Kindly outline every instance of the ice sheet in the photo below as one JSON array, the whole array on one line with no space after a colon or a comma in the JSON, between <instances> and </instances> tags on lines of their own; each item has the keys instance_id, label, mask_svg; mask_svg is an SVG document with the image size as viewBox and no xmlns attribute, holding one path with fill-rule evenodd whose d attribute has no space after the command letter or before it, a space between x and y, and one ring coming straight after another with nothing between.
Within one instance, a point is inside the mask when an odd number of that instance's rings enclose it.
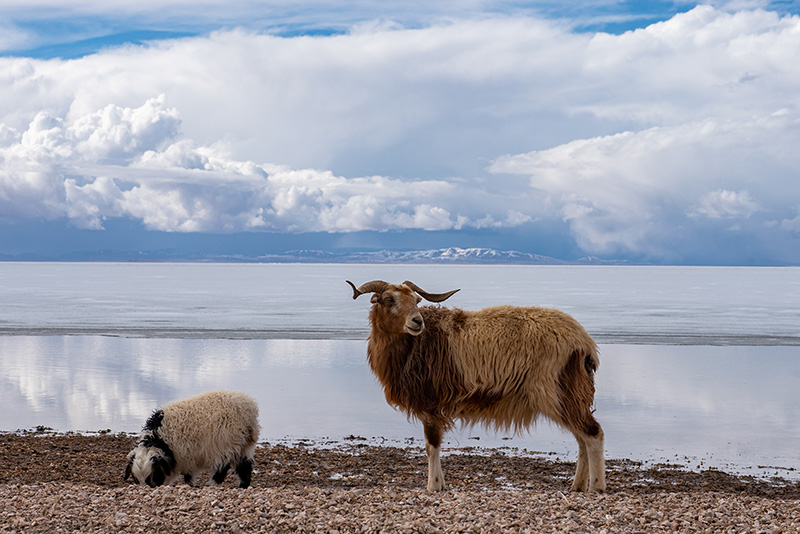
<instances>
[{"instance_id":1,"label":"ice sheet","mask_svg":"<svg viewBox=\"0 0 800 534\"><path fill-rule=\"evenodd\" d=\"M800 268L604 266L503 266L212 264L70 263L0 263L0 335L106 334L141 337L264 339L365 339L367 329L368 298L353 301L347 278L358 284L374 279L400 282L409 279L431 292L462 288L446 304L472 310L499 304L555 307L574 315L600 343L800 345Z\"/></svg>"}]
</instances>

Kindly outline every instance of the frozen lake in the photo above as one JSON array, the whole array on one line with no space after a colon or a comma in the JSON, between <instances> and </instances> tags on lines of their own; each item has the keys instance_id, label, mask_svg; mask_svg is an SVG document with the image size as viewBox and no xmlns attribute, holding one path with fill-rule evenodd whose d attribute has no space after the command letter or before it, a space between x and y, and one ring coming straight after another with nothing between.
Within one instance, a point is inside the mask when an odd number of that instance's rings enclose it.
<instances>
[{"instance_id":1,"label":"frozen lake","mask_svg":"<svg viewBox=\"0 0 800 534\"><path fill-rule=\"evenodd\" d=\"M463 289L447 301L448 306L475 309L498 304L555 307L574 315L598 342L692 344L800 345L800 268L563 266L226 264L58 263L0 263L0 334L94 334L151 337L217 337L255 339L362 339L366 338L368 298L354 302L346 278L358 284L375 278L394 282L411 281L430 292Z\"/></svg>"},{"instance_id":2,"label":"frozen lake","mask_svg":"<svg viewBox=\"0 0 800 534\"><path fill-rule=\"evenodd\" d=\"M729 471L800 479L800 387L800 268L577 267L345 265L116 264L0 264L0 430L26 429L41 425L61 431L137 431L153 408L170 400L214 388L240 388L259 400L264 441L337 440L353 435L421 446L422 429L388 407L365 362L367 298L353 301L346 277L359 284L371 279L412 280L432 293L462 287L447 303L470 310L499 303L551 306L570 312L601 344L601 366L597 376L596 415L605 428L607 457L682 464L693 469L715 467ZM574 438L545 423L528 435L509 438L470 429L450 435L446 446L516 447L575 460Z\"/></svg>"}]
</instances>

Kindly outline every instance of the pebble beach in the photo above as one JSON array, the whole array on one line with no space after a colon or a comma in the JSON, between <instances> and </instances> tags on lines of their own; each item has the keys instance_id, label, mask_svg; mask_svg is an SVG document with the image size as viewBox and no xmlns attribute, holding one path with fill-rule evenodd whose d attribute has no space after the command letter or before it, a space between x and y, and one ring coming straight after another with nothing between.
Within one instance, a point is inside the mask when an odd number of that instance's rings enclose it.
<instances>
[{"instance_id":1,"label":"pebble beach","mask_svg":"<svg viewBox=\"0 0 800 534\"><path fill-rule=\"evenodd\" d=\"M574 464L531 454L512 454L499 450L460 449L444 451L443 464L448 490L434 493L425 491L426 459L420 447L383 447L355 437L321 447L309 447L301 441L291 445L262 442L258 448L252 487L241 490L230 477L222 487L190 487L183 484L156 488L138 486L122 479L126 456L135 441L132 435L99 432L88 435L32 431L0 434L0 532L38 533L71 532L225 532L238 533L261 532L533 532L640 533L685 532L785 533L800 532L800 484L780 478L760 479L712 470L695 472L667 464L645 467L632 460L608 459L606 494L580 494L568 492Z\"/></svg>"}]
</instances>

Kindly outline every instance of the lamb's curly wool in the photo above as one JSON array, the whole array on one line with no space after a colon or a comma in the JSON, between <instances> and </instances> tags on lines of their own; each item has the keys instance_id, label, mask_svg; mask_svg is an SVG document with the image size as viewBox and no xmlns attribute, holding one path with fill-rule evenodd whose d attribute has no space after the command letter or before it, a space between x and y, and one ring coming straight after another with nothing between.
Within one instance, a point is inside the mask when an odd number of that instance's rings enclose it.
<instances>
[{"instance_id":1,"label":"lamb's curly wool","mask_svg":"<svg viewBox=\"0 0 800 534\"><path fill-rule=\"evenodd\" d=\"M444 482L439 459L442 436L458 420L468 425L479 424L492 428L521 432L528 428L542 415L574 433L580 446L573 490L605 490L602 428L593 416L594 373L599 364L596 344L577 321L565 312L547 308L500 306L474 311L428 306L417 307L421 296L439 303L455 292L438 295L428 294L409 281L402 284L373 281L354 289L354 298L371 291L370 332L368 347L369 364L383 386L387 401L423 423L429 462L429 490L444 489Z\"/></svg>"},{"instance_id":2,"label":"lamb's curly wool","mask_svg":"<svg viewBox=\"0 0 800 534\"><path fill-rule=\"evenodd\" d=\"M197 476L204 472L212 472L213 476L208 480L208 485L217 485L223 481L229 469L233 468L240 481L240 487L248 487L251 479L253 460L260 427L258 421L258 407L256 402L246 394L234 391L216 390L169 403L160 410L156 410L146 423L138 444L129 454L125 477L132 475L137 482L154 486L172 483L182 476L187 483L193 485Z\"/></svg>"}]
</instances>

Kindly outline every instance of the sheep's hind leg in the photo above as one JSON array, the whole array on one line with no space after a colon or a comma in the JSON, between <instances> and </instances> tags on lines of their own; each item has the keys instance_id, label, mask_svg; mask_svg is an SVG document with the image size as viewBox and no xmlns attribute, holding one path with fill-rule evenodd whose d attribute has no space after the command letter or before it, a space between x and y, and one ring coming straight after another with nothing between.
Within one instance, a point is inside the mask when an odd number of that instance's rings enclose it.
<instances>
[{"instance_id":1,"label":"sheep's hind leg","mask_svg":"<svg viewBox=\"0 0 800 534\"><path fill-rule=\"evenodd\" d=\"M236 473L239 478L240 483L239 486L241 488L246 488L250 486L252 477L253 465L253 461L250 457L245 457L240 460L236 466Z\"/></svg>"},{"instance_id":2,"label":"sheep's hind leg","mask_svg":"<svg viewBox=\"0 0 800 534\"><path fill-rule=\"evenodd\" d=\"M606 491L605 474L604 447L604 433L599 424L592 416L592 424L586 425L585 431L573 430L575 436L579 446L579 451L575 477L572 487L572 491L587 491L602 492Z\"/></svg>"},{"instance_id":3,"label":"sheep's hind leg","mask_svg":"<svg viewBox=\"0 0 800 534\"><path fill-rule=\"evenodd\" d=\"M424 429L426 446L426 450L428 461L428 478L427 491L439 491L445 489L445 484L441 464L440 456L442 437L442 428L434 424L424 423Z\"/></svg>"},{"instance_id":4,"label":"sheep's hind leg","mask_svg":"<svg viewBox=\"0 0 800 534\"><path fill-rule=\"evenodd\" d=\"M217 468L216 472L213 475L208 481L206 485L209 486L217 486L221 485L224 481L230 468L230 464L226 464Z\"/></svg>"},{"instance_id":5,"label":"sheep's hind leg","mask_svg":"<svg viewBox=\"0 0 800 534\"><path fill-rule=\"evenodd\" d=\"M582 492L586 491L589 479L589 475L588 456L586 444L581 435L582 434L576 433L575 437L579 447L575 476L571 489L573 491Z\"/></svg>"},{"instance_id":6,"label":"sheep's hind leg","mask_svg":"<svg viewBox=\"0 0 800 534\"><path fill-rule=\"evenodd\" d=\"M604 492L606 490L605 473L604 446L604 434L602 429L598 423L597 427L598 431L595 435L584 438L586 443L588 461L589 483L588 491Z\"/></svg>"},{"instance_id":7,"label":"sheep's hind leg","mask_svg":"<svg viewBox=\"0 0 800 534\"><path fill-rule=\"evenodd\" d=\"M606 491L603 440L603 430L592 414L592 406L595 392L593 377L596 362L589 356L583 357L580 352L574 351L568 363L559 376L559 393L560 405L551 416L555 421L575 435L579 448L575 479L572 488L576 491Z\"/></svg>"}]
</instances>

